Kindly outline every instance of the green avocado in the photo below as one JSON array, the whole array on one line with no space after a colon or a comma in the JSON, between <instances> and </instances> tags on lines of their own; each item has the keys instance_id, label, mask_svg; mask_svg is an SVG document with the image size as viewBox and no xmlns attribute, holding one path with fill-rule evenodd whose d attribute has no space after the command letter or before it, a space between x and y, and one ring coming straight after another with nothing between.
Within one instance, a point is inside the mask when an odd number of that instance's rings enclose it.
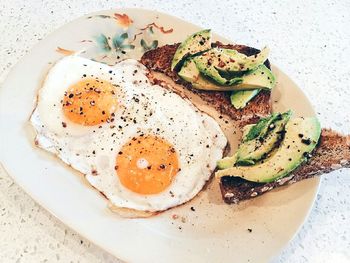
<instances>
[{"instance_id":1,"label":"green avocado","mask_svg":"<svg viewBox=\"0 0 350 263\"><path fill-rule=\"evenodd\" d=\"M261 89L272 89L275 85L276 83L275 78L271 71L263 64L259 66L255 69L256 70L247 73L240 77L243 79L241 83L237 85L234 86L236 86L236 90L250 90L258 88Z\"/></svg>"},{"instance_id":2,"label":"green avocado","mask_svg":"<svg viewBox=\"0 0 350 263\"><path fill-rule=\"evenodd\" d=\"M270 89L274 87L275 83L275 79L273 75L269 69L264 65L259 66L256 70L240 77L241 80L239 84L228 86L230 85L219 85L214 81L203 75L202 75L193 59L195 58L188 58L184 63L181 69L178 73L179 76L186 81L190 82L196 88L202 90L226 91L239 90L250 90L258 88L265 89Z\"/></svg>"},{"instance_id":3,"label":"green avocado","mask_svg":"<svg viewBox=\"0 0 350 263\"><path fill-rule=\"evenodd\" d=\"M292 114L290 110L288 112L280 114L280 113L275 114L269 121L265 122L266 126L262 128L263 133L254 139L248 140L243 141L240 145L237 152L237 158L236 165L251 165L262 159L268 155L273 149L277 147L279 143L282 139L284 130L286 124L289 120ZM251 128L254 129L256 125Z\"/></svg>"},{"instance_id":4,"label":"green avocado","mask_svg":"<svg viewBox=\"0 0 350 263\"><path fill-rule=\"evenodd\" d=\"M185 61L182 67L178 73L179 76L186 81L192 83L196 82L200 78L202 78L201 74L200 76L200 72L198 69L196 65L192 59L189 59Z\"/></svg>"},{"instance_id":5,"label":"green avocado","mask_svg":"<svg viewBox=\"0 0 350 263\"><path fill-rule=\"evenodd\" d=\"M235 77L230 79L227 79L221 76L218 70L213 66L208 66L208 63L203 60L203 56L199 55L199 56L193 58L193 60L201 73L210 78L220 85L225 85L229 86L239 84L243 82L243 78L239 77Z\"/></svg>"},{"instance_id":6,"label":"green avocado","mask_svg":"<svg viewBox=\"0 0 350 263\"><path fill-rule=\"evenodd\" d=\"M268 131L270 124L271 124L277 120L281 120L282 119L282 115L279 113L272 113L271 115L265 118L261 118L257 123L251 126L251 127L242 138L243 138L242 141L245 142L255 139L255 138L264 137L265 135ZM289 114L291 114L291 111L288 111Z\"/></svg>"},{"instance_id":7,"label":"green avocado","mask_svg":"<svg viewBox=\"0 0 350 263\"><path fill-rule=\"evenodd\" d=\"M233 91L231 92L230 98L231 104L237 109L241 109L245 107L248 103L250 101L262 90L258 89L254 89L252 90Z\"/></svg>"},{"instance_id":8,"label":"green avocado","mask_svg":"<svg viewBox=\"0 0 350 263\"><path fill-rule=\"evenodd\" d=\"M221 53L223 53L229 57L229 59L227 63L221 63L215 67L221 71L231 72L242 71L248 71L253 70L255 69L266 61L268 57L269 53L269 49L265 46L258 54L250 56L245 56L245 55L238 52L234 52L233 50L227 49L223 49L222 48Z\"/></svg>"},{"instance_id":9,"label":"green avocado","mask_svg":"<svg viewBox=\"0 0 350 263\"><path fill-rule=\"evenodd\" d=\"M181 69L178 73L179 76L186 81L191 83L195 88L203 90L225 91L235 89L235 86L220 86L213 81L201 74L197 67L192 58L185 61Z\"/></svg>"},{"instance_id":10,"label":"green avocado","mask_svg":"<svg viewBox=\"0 0 350 263\"><path fill-rule=\"evenodd\" d=\"M237 158L237 155L236 154L232 155L234 156L226 157L217 161L217 168L220 169L226 169L232 167L233 167L236 162Z\"/></svg>"},{"instance_id":11,"label":"green avocado","mask_svg":"<svg viewBox=\"0 0 350 263\"><path fill-rule=\"evenodd\" d=\"M221 72L239 72L250 71L255 69L266 61L269 53L269 50L266 46L261 52L255 55L247 56L235 50L229 49L217 48L213 48L203 53L197 57L198 62L205 65L206 69L212 67Z\"/></svg>"},{"instance_id":12,"label":"green avocado","mask_svg":"<svg viewBox=\"0 0 350 263\"><path fill-rule=\"evenodd\" d=\"M242 138L246 138L252 127L253 127L257 124L248 124L244 126L243 125L242 132Z\"/></svg>"},{"instance_id":13,"label":"green avocado","mask_svg":"<svg viewBox=\"0 0 350 263\"><path fill-rule=\"evenodd\" d=\"M230 57L238 57L239 60L243 60L245 56L246 58L247 56L242 53L241 53L236 50L232 49L218 48L218 51L225 54ZM239 67L236 68L239 69Z\"/></svg>"},{"instance_id":14,"label":"green avocado","mask_svg":"<svg viewBox=\"0 0 350 263\"><path fill-rule=\"evenodd\" d=\"M216 171L216 177L229 176L240 177L249 181L265 183L272 182L281 178L289 174L307 160L313 150L316 146L320 136L321 132L320 124L316 117L310 117L308 118L298 118L292 119L285 125L285 137L280 145L269 158L265 159L258 163L250 166L235 166L227 169Z\"/></svg>"},{"instance_id":15,"label":"green avocado","mask_svg":"<svg viewBox=\"0 0 350 263\"><path fill-rule=\"evenodd\" d=\"M195 33L190 36L184 41L180 44L176 51L172 60L171 66L171 70L178 69L180 68L183 61L185 59L189 56L205 51L211 48L211 31L210 29L206 29Z\"/></svg>"}]
</instances>

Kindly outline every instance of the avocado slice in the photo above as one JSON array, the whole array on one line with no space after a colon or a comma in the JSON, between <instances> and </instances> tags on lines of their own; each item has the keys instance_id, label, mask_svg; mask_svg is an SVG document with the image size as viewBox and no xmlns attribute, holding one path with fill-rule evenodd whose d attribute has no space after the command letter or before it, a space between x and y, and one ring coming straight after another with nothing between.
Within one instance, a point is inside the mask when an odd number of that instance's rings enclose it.
<instances>
[{"instance_id":1,"label":"avocado slice","mask_svg":"<svg viewBox=\"0 0 350 263\"><path fill-rule=\"evenodd\" d=\"M239 57L237 58L243 60L245 56L246 58L247 56L242 53L241 53L236 50L232 49L218 48L218 51L227 55L230 57Z\"/></svg>"},{"instance_id":2,"label":"avocado slice","mask_svg":"<svg viewBox=\"0 0 350 263\"><path fill-rule=\"evenodd\" d=\"M239 77L235 77L230 79L227 79L221 76L218 70L213 66L209 66L207 62L204 62L201 55L200 56L194 57L193 60L195 63L200 72L205 75L212 79L220 85L225 85L229 86L239 84L243 82L243 78Z\"/></svg>"},{"instance_id":3,"label":"avocado slice","mask_svg":"<svg viewBox=\"0 0 350 263\"><path fill-rule=\"evenodd\" d=\"M189 56L205 51L211 48L211 31L210 29L206 29L195 33L191 35L184 41L180 44L176 51L172 60L171 66L171 70L178 69L179 69L184 59L188 57Z\"/></svg>"},{"instance_id":4,"label":"avocado slice","mask_svg":"<svg viewBox=\"0 0 350 263\"><path fill-rule=\"evenodd\" d=\"M250 101L262 90L259 89L255 89L251 90L233 91L232 92L230 96L231 104L237 109L241 109L245 107L248 103Z\"/></svg>"},{"instance_id":5,"label":"avocado slice","mask_svg":"<svg viewBox=\"0 0 350 263\"><path fill-rule=\"evenodd\" d=\"M311 117L307 118L296 118L291 120L286 124L285 131L285 136L280 146L270 157L252 166L235 166L227 169L216 171L216 177L229 176L240 177L249 181L265 183L277 180L289 174L304 162L305 162L312 151L316 146L320 136L321 132L320 124L316 117Z\"/></svg>"},{"instance_id":6,"label":"avocado slice","mask_svg":"<svg viewBox=\"0 0 350 263\"><path fill-rule=\"evenodd\" d=\"M179 76L186 81L191 83L195 88L203 90L211 90L222 91L235 89L234 86L220 86L218 85L213 81L207 78L203 75L201 74L194 61L193 58L192 58L185 61L181 69L178 73Z\"/></svg>"},{"instance_id":7,"label":"avocado slice","mask_svg":"<svg viewBox=\"0 0 350 263\"><path fill-rule=\"evenodd\" d=\"M269 49L265 46L258 54L250 56L245 56L245 55L238 52L233 52L233 50L227 49L223 49L222 48L221 53L223 53L229 57L229 59L228 63L221 63L221 66L215 66L221 71L231 72L242 71L246 71L253 70L255 69L266 61L268 57L269 53Z\"/></svg>"},{"instance_id":8,"label":"avocado slice","mask_svg":"<svg viewBox=\"0 0 350 263\"><path fill-rule=\"evenodd\" d=\"M266 118L261 119L257 124L248 124L242 128L242 137L243 139L251 137L251 139L242 143L239 147L237 151L233 156L229 156L224 158L217 161L217 169L226 169L232 167L236 164L243 165L250 165L255 164L255 160L258 158L248 158L259 154L262 156L266 154L272 150L269 144L271 144L272 148L276 145L272 142L274 137L277 137L281 135L281 133L275 133L279 132L283 122L283 129L285 124L289 119L292 113L289 111L282 114L278 113L274 113L270 116ZM270 126L273 121L275 121L274 128L269 130L271 135L264 134L265 126ZM258 140L261 138L269 145L267 146L263 146L262 141ZM255 134L253 135L248 135L249 134ZM255 149L257 151L255 154ZM261 137L258 136L261 134ZM277 140L280 138L276 138Z\"/></svg>"},{"instance_id":9,"label":"avocado slice","mask_svg":"<svg viewBox=\"0 0 350 263\"><path fill-rule=\"evenodd\" d=\"M203 53L197 57L198 62L205 65L205 68L209 68L212 67L219 71L224 72L239 72L250 71L255 69L266 61L269 54L269 49L266 47L261 50L260 53L251 56L247 56L235 50L230 49L218 48L213 48Z\"/></svg>"},{"instance_id":10,"label":"avocado slice","mask_svg":"<svg viewBox=\"0 0 350 263\"><path fill-rule=\"evenodd\" d=\"M186 81L192 83L196 82L199 78L203 78L200 74L200 72L192 59L189 59L185 61L181 69L178 73L179 76Z\"/></svg>"},{"instance_id":11,"label":"avocado slice","mask_svg":"<svg viewBox=\"0 0 350 263\"><path fill-rule=\"evenodd\" d=\"M244 126L243 125L242 132L242 138L245 138L250 131L252 127L253 127L257 124L248 124Z\"/></svg>"},{"instance_id":12,"label":"avocado slice","mask_svg":"<svg viewBox=\"0 0 350 263\"><path fill-rule=\"evenodd\" d=\"M224 91L241 90L250 90L258 88L267 89L272 89L275 85L275 79L273 75L269 69L264 65L259 66L256 70L252 72L242 76L242 82L239 84L230 86L228 85L220 85L201 74L193 60L195 58L190 58L185 61L181 69L178 73L179 76L186 81L190 82L196 88L202 90Z\"/></svg>"},{"instance_id":13,"label":"avocado slice","mask_svg":"<svg viewBox=\"0 0 350 263\"><path fill-rule=\"evenodd\" d=\"M269 119L274 121L273 122L269 121L265 123L266 126L262 130L267 131L253 139L243 142L239 147L237 153L237 158L236 165L251 165L262 159L268 155L273 149L277 147L279 143L282 139L285 126L289 120L292 114L290 110L288 112L281 114L279 113L274 116L277 116ZM250 128L254 130L254 127Z\"/></svg>"},{"instance_id":14,"label":"avocado slice","mask_svg":"<svg viewBox=\"0 0 350 263\"><path fill-rule=\"evenodd\" d=\"M217 168L220 169L226 169L232 167L233 167L236 162L237 158L237 153L236 153L232 156L228 156L224 158L217 161ZM251 127L255 125L253 124L249 124L243 127L243 136L248 133Z\"/></svg>"},{"instance_id":15,"label":"avocado slice","mask_svg":"<svg viewBox=\"0 0 350 263\"><path fill-rule=\"evenodd\" d=\"M226 157L217 161L217 168L220 169L226 169L232 167L233 167L236 162L237 158L237 154L235 154L232 156Z\"/></svg>"},{"instance_id":16,"label":"avocado slice","mask_svg":"<svg viewBox=\"0 0 350 263\"><path fill-rule=\"evenodd\" d=\"M263 89L271 89L275 86L276 82L275 78L271 71L263 64L259 66L254 70L246 74L245 74L241 77L243 80L240 84L236 85L235 84L236 90L249 90L258 88Z\"/></svg>"},{"instance_id":17,"label":"avocado slice","mask_svg":"<svg viewBox=\"0 0 350 263\"><path fill-rule=\"evenodd\" d=\"M257 123L251 126L251 127L242 138L243 138L242 141L245 142L252 140L259 137L264 137L265 135L268 131L270 124L277 120L281 120L282 118L280 117L282 117L280 113L272 113L271 115L265 118L261 118ZM287 111L290 113L291 115L291 111Z\"/></svg>"}]
</instances>

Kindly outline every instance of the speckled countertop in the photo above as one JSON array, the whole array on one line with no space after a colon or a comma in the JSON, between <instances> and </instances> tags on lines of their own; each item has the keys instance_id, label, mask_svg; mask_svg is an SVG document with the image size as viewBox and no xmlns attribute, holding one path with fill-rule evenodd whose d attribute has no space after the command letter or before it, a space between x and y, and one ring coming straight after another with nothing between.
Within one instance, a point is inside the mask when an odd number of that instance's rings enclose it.
<instances>
[{"instance_id":1,"label":"speckled countertop","mask_svg":"<svg viewBox=\"0 0 350 263\"><path fill-rule=\"evenodd\" d=\"M55 29L73 19L90 12L106 9L122 7L142 7L166 12L215 31L237 42L259 47L267 43L271 49L271 61L288 74L305 92L313 104L324 127L330 127L345 133L350 133L350 70L348 64L350 56L350 1L277 1L236 1L211 1L210 9L198 1L134 1L96 0L92 1L66 0L35 0L31 1L11 0L0 0L0 83L4 80L11 67L35 44ZM84 239L61 223L38 205L12 181L0 167L0 262L119 262L118 260ZM350 170L336 171L323 178L316 201L309 217L300 231L279 255L272 262L350 262Z\"/></svg>"}]
</instances>

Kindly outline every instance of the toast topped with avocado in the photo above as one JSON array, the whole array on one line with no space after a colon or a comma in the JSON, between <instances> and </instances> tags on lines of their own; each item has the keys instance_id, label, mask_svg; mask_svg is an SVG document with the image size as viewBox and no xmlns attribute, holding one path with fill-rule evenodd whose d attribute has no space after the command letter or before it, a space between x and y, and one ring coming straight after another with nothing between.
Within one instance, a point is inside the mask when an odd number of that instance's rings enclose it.
<instances>
[{"instance_id":1,"label":"toast topped with avocado","mask_svg":"<svg viewBox=\"0 0 350 263\"><path fill-rule=\"evenodd\" d=\"M235 203L259 196L276 188L286 185L292 184L305 179L331 172L338 169L345 168L350 168L350 136L344 136L334 131L327 129L322 129L320 137L316 146L309 154L308 151L302 159L295 158L299 161L291 160L287 155L286 165L290 163L292 167L286 168L290 170L282 177L271 179L277 174L272 167L267 170L262 170L261 173L267 175L270 180L266 180L266 182L257 182L256 178L242 178L242 172L235 171L239 166L225 172L218 171L216 176L220 177L220 188L223 199L227 204ZM244 168L249 174L254 176L254 166L250 174L250 166ZM282 167L286 164L282 163Z\"/></svg>"},{"instance_id":2,"label":"toast topped with avocado","mask_svg":"<svg viewBox=\"0 0 350 263\"><path fill-rule=\"evenodd\" d=\"M197 95L205 102L243 128L242 140L237 151L234 155L218 160L218 170L215 177L220 178L220 186L223 199L227 203L235 203L258 196L277 187L292 183L341 168L350 167L350 137L341 135L333 131L321 128L317 118L313 117L305 118L294 118L291 110L284 113L271 113L270 96L276 82L268 60L268 48L260 50L242 45L224 44L220 42L211 42L210 30L203 30L188 37L184 42L171 45L166 45L146 52L141 59L142 63L151 70L163 73L174 81Z\"/></svg>"},{"instance_id":3,"label":"toast topped with avocado","mask_svg":"<svg viewBox=\"0 0 350 263\"><path fill-rule=\"evenodd\" d=\"M325 129L321 130L320 124L316 117L293 117L291 110L284 113L273 113L269 117L260 119L256 124L246 125L243 129L242 139L237 151L234 155L219 160L217 164L218 169L215 174L220 180L220 187L223 198L226 203L237 203L263 194L277 187L297 182L301 180L342 168L350 167L350 136L343 136L333 131Z\"/></svg>"},{"instance_id":4,"label":"toast topped with avocado","mask_svg":"<svg viewBox=\"0 0 350 263\"><path fill-rule=\"evenodd\" d=\"M189 81L190 75L188 68L193 65L192 61L188 62L189 66L182 69L181 65L187 62L182 59L194 55L179 53L184 56L178 60L176 66L173 61L174 56L179 52L177 51L182 44L178 43L167 45L148 51L142 56L141 61L147 68L154 71L163 73L177 83L199 96L202 100L206 102L223 114L229 116L232 120L246 122L256 121L260 118L269 115L272 109L270 102L270 97L271 93L270 89L260 89L255 87L249 90L223 90L223 85L219 86L206 77L200 78L201 81L216 88L198 89L202 85ZM242 45L224 44L220 42L216 42L209 45L207 42L204 50L211 47L226 50L231 50L236 54L241 54L246 57L253 56L261 52L257 49ZM267 59L263 64L265 72L270 69L270 64ZM242 88L244 83L239 79ZM187 81L183 78L187 74ZM195 34L189 37L190 40ZM180 74L183 74L181 78Z\"/></svg>"}]
</instances>

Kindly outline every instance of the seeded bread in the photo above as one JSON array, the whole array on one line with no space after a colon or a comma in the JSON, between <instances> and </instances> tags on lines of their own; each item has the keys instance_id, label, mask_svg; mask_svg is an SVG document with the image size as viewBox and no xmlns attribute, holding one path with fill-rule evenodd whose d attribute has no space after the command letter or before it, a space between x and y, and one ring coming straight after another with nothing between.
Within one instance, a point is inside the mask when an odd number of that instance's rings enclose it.
<instances>
[{"instance_id":1,"label":"seeded bread","mask_svg":"<svg viewBox=\"0 0 350 263\"><path fill-rule=\"evenodd\" d=\"M271 95L270 91L263 91L250 101L246 107L238 110L233 107L230 101L230 92L206 91L194 89L191 84L181 79L176 72L171 70L171 65L172 59L180 43L167 45L145 52L141 59L141 63L145 65L148 69L163 73L169 77L175 82L183 86L199 96L203 101L207 102L222 114L229 116L233 121L252 122L249 120L257 120L262 117L265 117L271 113L270 95ZM249 56L259 53L259 50L254 48L242 45L225 45L220 42L216 42L211 45L214 46L237 50L239 52ZM270 68L270 62L266 61L265 65Z\"/></svg>"},{"instance_id":2,"label":"seeded bread","mask_svg":"<svg viewBox=\"0 0 350 263\"><path fill-rule=\"evenodd\" d=\"M221 178L220 187L223 199L227 204L236 203L261 195L277 187L292 184L299 181L336 170L342 168L350 168L350 136L344 136L334 131L323 128L319 144L313 153L311 158L304 164L298 168L289 176L281 179L275 182L267 183L260 183L250 182L240 178L226 176Z\"/></svg>"}]
</instances>

